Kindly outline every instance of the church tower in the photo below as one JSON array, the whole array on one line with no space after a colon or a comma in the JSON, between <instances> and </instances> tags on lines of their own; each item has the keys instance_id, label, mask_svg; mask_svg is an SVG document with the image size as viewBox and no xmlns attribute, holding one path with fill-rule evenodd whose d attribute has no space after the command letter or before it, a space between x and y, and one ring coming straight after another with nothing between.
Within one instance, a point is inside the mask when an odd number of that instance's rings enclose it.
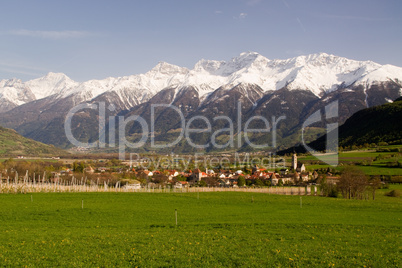
<instances>
[{"instance_id":1,"label":"church tower","mask_svg":"<svg viewBox=\"0 0 402 268\"><path fill-rule=\"evenodd\" d=\"M292 164L291 168L294 170L298 169L297 168L297 156L295 152L292 156Z\"/></svg>"}]
</instances>

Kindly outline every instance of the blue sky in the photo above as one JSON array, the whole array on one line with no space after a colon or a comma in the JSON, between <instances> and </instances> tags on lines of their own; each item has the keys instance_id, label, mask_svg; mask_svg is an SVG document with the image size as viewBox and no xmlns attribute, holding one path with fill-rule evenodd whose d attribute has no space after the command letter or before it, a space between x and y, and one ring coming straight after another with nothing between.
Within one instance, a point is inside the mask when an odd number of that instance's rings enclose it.
<instances>
[{"instance_id":1,"label":"blue sky","mask_svg":"<svg viewBox=\"0 0 402 268\"><path fill-rule=\"evenodd\" d=\"M161 61L190 68L200 59L228 60L244 51L255 51L270 59L283 59L305 54L324 52L358 60L370 60L383 64L402 66L402 1L339 0L335 1L317 0L236 0L194 1L190 0L106 1L56 1L35 1L3 0L1 4L0 29L0 79L19 78L25 81L42 76L49 72L62 72L77 81L144 73Z\"/></svg>"}]
</instances>

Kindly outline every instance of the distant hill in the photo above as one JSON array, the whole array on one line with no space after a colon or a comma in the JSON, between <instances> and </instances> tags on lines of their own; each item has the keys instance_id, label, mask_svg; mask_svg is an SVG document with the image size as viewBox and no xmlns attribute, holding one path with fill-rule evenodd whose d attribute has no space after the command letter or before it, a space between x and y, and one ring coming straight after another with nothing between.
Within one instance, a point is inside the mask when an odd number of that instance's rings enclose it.
<instances>
[{"instance_id":1,"label":"distant hill","mask_svg":"<svg viewBox=\"0 0 402 268\"><path fill-rule=\"evenodd\" d=\"M384 142L391 143L402 144L402 96L393 102L373 107L358 111L345 121L345 123L339 127L339 147L357 146L365 144ZM326 143L326 135L325 135L307 145L318 151L324 151ZM307 152L303 146L297 146L278 152L278 154L283 154L295 152L300 153Z\"/></svg>"},{"instance_id":2,"label":"distant hill","mask_svg":"<svg viewBox=\"0 0 402 268\"><path fill-rule=\"evenodd\" d=\"M6 128L0 126L0 157L5 157L21 155L26 156L56 156L63 155L67 154L67 152L51 145L47 145L24 137L19 134L14 130Z\"/></svg>"}]
</instances>

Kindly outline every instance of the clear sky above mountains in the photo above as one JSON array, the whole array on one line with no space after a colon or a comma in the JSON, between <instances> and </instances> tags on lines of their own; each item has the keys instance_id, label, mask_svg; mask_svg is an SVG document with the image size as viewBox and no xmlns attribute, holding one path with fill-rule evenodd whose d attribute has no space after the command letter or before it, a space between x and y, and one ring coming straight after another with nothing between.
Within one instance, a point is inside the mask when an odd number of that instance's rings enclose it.
<instances>
[{"instance_id":1,"label":"clear sky above mountains","mask_svg":"<svg viewBox=\"0 0 402 268\"><path fill-rule=\"evenodd\" d=\"M228 60L245 51L255 51L271 59L282 59L310 53L323 52L358 60L370 60L383 64L402 66L402 34L402 1L379 1L357 0L350 1L252 0L156 1L22 1L17 0L1 2L2 15L0 19L0 80L15 77L27 80L42 76L48 72L62 72L77 81L127 75L146 72L160 61L164 61L181 66L191 68L200 59Z\"/></svg>"}]
</instances>

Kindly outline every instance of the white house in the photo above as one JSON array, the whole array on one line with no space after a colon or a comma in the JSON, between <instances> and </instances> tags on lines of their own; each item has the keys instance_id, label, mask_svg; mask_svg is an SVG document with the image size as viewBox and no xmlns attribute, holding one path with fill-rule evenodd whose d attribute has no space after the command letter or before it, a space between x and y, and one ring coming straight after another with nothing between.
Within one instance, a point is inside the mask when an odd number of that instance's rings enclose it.
<instances>
[{"instance_id":1,"label":"white house","mask_svg":"<svg viewBox=\"0 0 402 268\"><path fill-rule=\"evenodd\" d=\"M130 184L126 184L125 186L123 186L124 189L131 190L141 189L141 185L139 181L136 181Z\"/></svg>"}]
</instances>

